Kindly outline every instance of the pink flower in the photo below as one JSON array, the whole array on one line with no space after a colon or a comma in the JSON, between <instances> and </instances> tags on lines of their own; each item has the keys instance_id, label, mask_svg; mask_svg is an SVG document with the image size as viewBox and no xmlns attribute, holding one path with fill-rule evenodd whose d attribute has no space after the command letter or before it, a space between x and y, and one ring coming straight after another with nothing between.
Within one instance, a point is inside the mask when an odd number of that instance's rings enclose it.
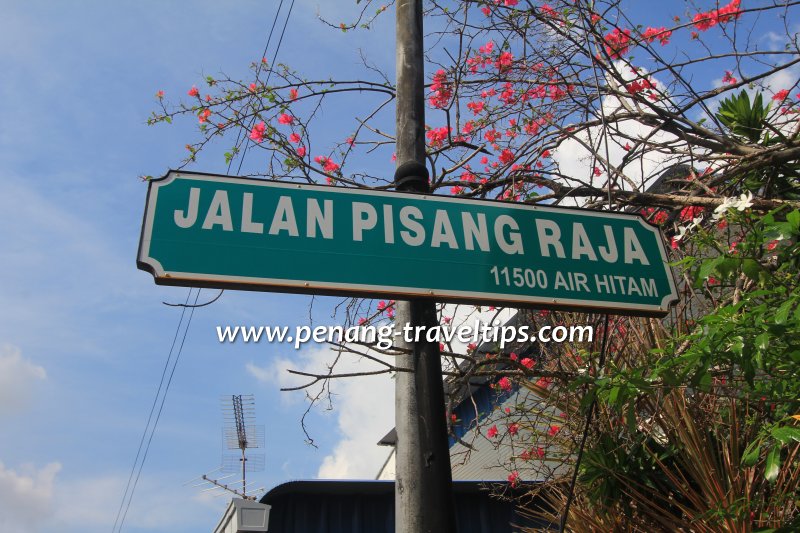
<instances>
[{"instance_id":1,"label":"pink flower","mask_svg":"<svg viewBox=\"0 0 800 533\"><path fill-rule=\"evenodd\" d=\"M769 251L773 251L777 246L778 244L778 240L773 240L766 245L766 249Z\"/></svg>"},{"instance_id":2,"label":"pink flower","mask_svg":"<svg viewBox=\"0 0 800 533\"><path fill-rule=\"evenodd\" d=\"M726 70L724 75L722 79L722 82L728 84L736 84L738 80L736 79L738 78L733 77L732 72Z\"/></svg>"},{"instance_id":3,"label":"pink flower","mask_svg":"<svg viewBox=\"0 0 800 533\"><path fill-rule=\"evenodd\" d=\"M364 325L362 324L366 323L366 318L362 317L358 319L358 325Z\"/></svg>"},{"instance_id":4,"label":"pink flower","mask_svg":"<svg viewBox=\"0 0 800 533\"><path fill-rule=\"evenodd\" d=\"M484 134L485 141L486 140L491 143L495 142L502 137L502 134L497 131L493 129L488 131Z\"/></svg>"},{"instance_id":5,"label":"pink flower","mask_svg":"<svg viewBox=\"0 0 800 533\"><path fill-rule=\"evenodd\" d=\"M785 100L788 96L789 95L789 91L785 89L780 91L779 91L772 96L772 100L777 101L781 101Z\"/></svg>"},{"instance_id":6,"label":"pink flower","mask_svg":"<svg viewBox=\"0 0 800 533\"><path fill-rule=\"evenodd\" d=\"M611 33L607 34L604 38L605 43L604 46L606 52L611 59L619 59L630 49L630 30L626 29L622 31L619 28L615 28Z\"/></svg>"},{"instance_id":7,"label":"pink flower","mask_svg":"<svg viewBox=\"0 0 800 533\"><path fill-rule=\"evenodd\" d=\"M487 43L482 46L478 49L481 54L483 54L488 55L492 53L494 45L493 41L488 41Z\"/></svg>"},{"instance_id":8,"label":"pink flower","mask_svg":"<svg viewBox=\"0 0 800 533\"><path fill-rule=\"evenodd\" d=\"M291 115L286 113L282 113L278 118L278 123L286 125L290 125L294 123L294 117Z\"/></svg>"},{"instance_id":9,"label":"pink flower","mask_svg":"<svg viewBox=\"0 0 800 533\"><path fill-rule=\"evenodd\" d=\"M471 110L475 116L476 115L477 115L483 111L485 105L485 101L477 101L475 102L471 102L467 103L467 108Z\"/></svg>"},{"instance_id":10,"label":"pink flower","mask_svg":"<svg viewBox=\"0 0 800 533\"><path fill-rule=\"evenodd\" d=\"M504 376L498 381L498 385L502 390L507 392L511 390L512 386L511 382L508 378Z\"/></svg>"},{"instance_id":11,"label":"pink flower","mask_svg":"<svg viewBox=\"0 0 800 533\"><path fill-rule=\"evenodd\" d=\"M207 108L205 109L199 113L198 117L199 123L204 123L208 121L208 119L212 113L210 109Z\"/></svg>"},{"instance_id":12,"label":"pink flower","mask_svg":"<svg viewBox=\"0 0 800 533\"><path fill-rule=\"evenodd\" d=\"M636 94L643 91L655 89L656 83L646 78L641 80L636 80L630 83L625 86L627 92L631 94Z\"/></svg>"},{"instance_id":13,"label":"pink flower","mask_svg":"<svg viewBox=\"0 0 800 533\"><path fill-rule=\"evenodd\" d=\"M199 96L199 91L196 86L192 86L192 87L187 93L188 95L192 97L196 97Z\"/></svg>"},{"instance_id":14,"label":"pink flower","mask_svg":"<svg viewBox=\"0 0 800 533\"><path fill-rule=\"evenodd\" d=\"M298 96L298 92L297 89L293 89L295 88L289 90L289 99L292 101L296 100Z\"/></svg>"},{"instance_id":15,"label":"pink flower","mask_svg":"<svg viewBox=\"0 0 800 533\"><path fill-rule=\"evenodd\" d=\"M529 369L532 369L535 364L535 362L533 359L526 357L527 358L523 358L520 362L523 366Z\"/></svg>"},{"instance_id":16,"label":"pink flower","mask_svg":"<svg viewBox=\"0 0 800 533\"><path fill-rule=\"evenodd\" d=\"M550 436L554 436L560 431L561 427L557 425L551 425L549 429L548 430L548 435Z\"/></svg>"},{"instance_id":17,"label":"pink flower","mask_svg":"<svg viewBox=\"0 0 800 533\"><path fill-rule=\"evenodd\" d=\"M728 4L720 8L709 11L705 13L697 13L693 19L693 23L696 28L701 31L705 31L719 24L727 23L732 20L737 19L741 16L741 12L739 8L740 4L740 0L733 0Z\"/></svg>"},{"instance_id":18,"label":"pink flower","mask_svg":"<svg viewBox=\"0 0 800 533\"><path fill-rule=\"evenodd\" d=\"M426 136L428 139L431 147L437 147L442 145L445 140L447 140L448 136L450 132L450 128L443 126L443 127L431 129L426 132Z\"/></svg>"},{"instance_id":19,"label":"pink flower","mask_svg":"<svg viewBox=\"0 0 800 533\"><path fill-rule=\"evenodd\" d=\"M301 140L301 139L300 135L296 133L292 133L289 137L289 141L294 144L299 144Z\"/></svg>"},{"instance_id":20,"label":"pink flower","mask_svg":"<svg viewBox=\"0 0 800 533\"><path fill-rule=\"evenodd\" d=\"M481 8L482 13L486 16L490 16L491 12L491 9L487 6L485 6Z\"/></svg>"},{"instance_id":21,"label":"pink flower","mask_svg":"<svg viewBox=\"0 0 800 533\"><path fill-rule=\"evenodd\" d=\"M475 343L469 343L467 347L467 350L470 352L474 352L477 347Z\"/></svg>"},{"instance_id":22,"label":"pink flower","mask_svg":"<svg viewBox=\"0 0 800 533\"><path fill-rule=\"evenodd\" d=\"M509 358L514 361L516 361L518 360L518 356L515 352L511 352L509 355Z\"/></svg>"},{"instance_id":23,"label":"pink flower","mask_svg":"<svg viewBox=\"0 0 800 533\"><path fill-rule=\"evenodd\" d=\"M655 224L660 225L667 221L668 217L667 213L665 211L661 210L661 211L656 212L652 219L652 220Z\"/></svg>"},{"instance_id":24,"label":"pink flower","mask_svg":"<svg viewBox=\"0 0 800 533\"><path fill-rule=\"evenodd\" d=\"M264 142L264 138L266 127L265 123L263 121L255 125L254 125L249 135L250 139L258 143Z\"/></svg>"},{"instance_id":25,"label":"pink flower","mask_svg":"<svg viewBox=\"0 0 800 533\"><path fill-rule=\"evenodd\" d=\"M661 45L665 45L669 42L672 32L667 30L663 27L657 28L648 27L642 36L648 43L652 43L654 40L658 39Z\"/></svg>"},{"instance_id":26,"label":"pink flower","mask_svg":"<svg viewBox=\"0 0 800 533\"><path fill-rule=\"evenodd\" d=\"M553 18L557 18L557 12L548 4L543 4L539 9L543 15L549 17Z\"/></svg>"},{"instance_id":27,"label":"pink flower","mask_svg":"<svg viewBox=\"0 0 800 533\"><path fill-rule=\"evenodd\" d=\"M299 146L296 151L297 155L302 158L305 157L306 153L306 148L303 146Z\"/></svg>"},{"instance_id":28,"label":"pink flower","mask_svg":"<svg viewBox=\"0 0 800 533\"><path fill-rule=\"evenodd\" d=\"M255 93L257 89L257 86L255 82L251 83L250 82L249 89L251 93Z\"/></svg>"},{"instance_id":29,"label":"pink flower","mask_svg":"<svg viewBox=\"0 0 800 533\"><path fill-rule=\"evenodd\" d=\"M516 487L518 485L519 481L519 475L518 471L514 470L508 476L508 480L512 487Z\"/></svg>"},{"instance_id":30,"label":"pink flower","mask_svg":"<svg viewBox=\"0 0 800 533\"><path fill-rule=\"evenodd\" d=\"M510 435L516 435L518 432L519 428L519 424L517 423L513 423L508 426L508 431Z\"/></svg>"},{"instance_id":31,"label":"pink flower","mask_svg":"<svg viewBox=\"0 0 800 533\"><path fill-rule=\"evenodd\" d=\"M498 432L496 425L494 425L488 429L487 433L487 437L489 438L493 438L497 436Z\"/></svg>"},{"instance_id":32,"label":"pink flower","mask_svg":"<svg viewBox=\"0 0 800 533\"><path fill-rule=\"evenodd\" d=\"M508 70L512 66L513 60L513 54L507 51L501 53L495 63L495 67L502 72Z\"/></svg>"},{"instance_id":33,"label":"pink flower","mask_svg":"<svg viewBox=\"0 0 800 533\"><path fill-rule=\"evenodd\" d=\"M432 107L439 108L443 108L447 106L452 96L452 87L447 78L446 71L440 69L434 74L431 86L432 93L429 98L429 102Z\"/></svg>"},{"instance_id":34,"label":"pink flower","mask_svg":"<svg viewBox=\"0 0 800 533\"><path fill-rule=\"evenodd\" d=\"M504 5L508 7L513 7L517 5L518 4L518 0L504 0Z\"/></svg>"},{"instance_id":35,"label":"pink flower","mask_svg":"<svg viewBox=\"0 0 800 533\"><path fill-rule=\"evenodd\" d=\"M340 166L334 162L328 157L322 156L317 156L313 160L323 167L323 171L331 173L336 172L340 169Z\"/></svg>"},{"instance_id":36,"label":"pink flower","mask_svg":"<svg viewBox=\"0 0 800 533\"><path fill-rule=\"evenodd\" d=\"M509 149L504 149L499 156L499 161L503 164L507 164L514 160L514 153Z\"/></svg>"},{"instance_id":37,"label":"pink flower","mask_svg":"<svg viewBox=\"0 0 800 533\"><path fill-rule=\"evenodd\" d=\"M703 212L704 208L701 206L687 206L682 209L680 215L680 222L686 222L691 221L698 217Z\"/></svg>"},{"instance_id":38,"label":"pink flower","mask_svg":"<svg viewBox=\"0 0 800 533\"><path fill-rule=\"evenodd\" d=\"M545 456L545 452L543 448L541 447L537 447L536 452L536 453L539 458L543 458Z\"/></svg>"},{"instance_id":39,"label":"pink flower","mask_svg":"<svg viewBox=\"0 0 800 533\"><path fill-rule=\"evenodd\" d=\"M158 99L162 99L164 96L164 92L163 90L159 90L158 92L157 90L156 96Z\"/></svg>"}]
</instances>

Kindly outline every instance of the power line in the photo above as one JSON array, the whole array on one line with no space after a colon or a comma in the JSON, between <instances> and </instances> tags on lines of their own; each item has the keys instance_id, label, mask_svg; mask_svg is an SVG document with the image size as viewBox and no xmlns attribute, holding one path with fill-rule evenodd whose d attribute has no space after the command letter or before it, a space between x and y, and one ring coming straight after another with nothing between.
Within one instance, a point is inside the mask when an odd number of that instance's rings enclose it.
<instances>
[{"instance_id":1,"label":"power line","mask_svg":"<svg viewBox=\"0 0 800 533\"><path fill-rule=\"evenodd\" d=\"M294 6L295 0L293 0L290 6L285 20L283 26L279 40L274 53L272 61L268 66L268 70L267 77L265 81L265 85L269 83L269 79L274 69L275 62L279 53L288 23ZM245 156L250 145L247 139L237 170L237 176L241 171L241 170ZM256 82L258 84L258 73L257 71ZM255 121L255 116L254 114L251 123ZM284 2L281 0L281 4Z\"/></svg>"},{"instance_id":2,"label":"power line","mask_svg":"<svg viewBox=\"0 0 800 533\"><path fill-rule=\"evenodd\" d=\"M192 289L190 288L175 332L161 376L160 380L147 421L146 425L141 437L137 451L120 505L118 509L114 524L112 529L112 533L117 530L117 526L130 489L133 477L137 467L147 433L150 427L157 403L167 372L183 321L191 294Z\"/></svg>"},{"instance_id":3,"label":"power line","mask_svg":"<svg viewBox=\"0 0 800 533\"><path fill-rule=\"evenodd\" d=\"M179 362L193 316L196 307L191 307L186 325L184 329L183 334L177 354L175 358L162 396L160 405L142 456L136 476L130 491L130 496L125 506L125 510L119 523L119 530L121 533L136 488L156 429L162 413L165 402L178 362ZM202 289L197 290L193 304L196 304ZM192 289L190 287L190 295Z\"/></svg>"},{"instance_id":4,"label":"power line","mask_svg":"<svg viewBox=\"0 0 800 533\"><path fill-rule=\"evenodd\" d=\"M261 56L262 58L266 58L270 43L272 39L273 33L278 20L279 15L282 9L284 0L280 0L280 2L272 23L264 50ZM238 146L241 140L242 132L249 128L255 120L255 116L252 117L249 127L245 129L240 128L237 133L237 137L234 146ZM255 82L258 86L259 77L264 63L260 61L256 69L256 78ZM233 158L232 157L228 163L226 174L230 174L231 167L233 163ZM243 159L248 147L247 141L245 137L245 146L242 157ZM237 175L241 167L241 159L240 161L239 170L237 170Z\"/></svg>"},{"instance_id":5,"label":"power line","mask_svg":"<svg viewBox=\"0 0 800 533\"><path fill-rule=\"evenodd\" d=\"M127 516L154 434L162 413L168 391L184 346L194 312L201 290L198 289L192 306L187 306L193 289L190 287L164 367L152 406L137 451L135 458L115 520L112 531L121 531ZM268 83L296 0L292 0L270 65L265 83ZM165 388L164 381L187 309L191 309L183 334L178 352L175 358ZM279 16L285 0L281 0L274 17L263 53L262 58L266 57ZM249 145L245 142L245 147L239 162L237 175L240 171ZM258 83L262 68L264 62L259 62L256 72L256 83ZM161 401L154 423L152 418L160 396ZM243 130L239 129L235 145L239 144ZM233 158L228 163L227 173L230 173ZM147 437L147 442L142 455L142 448ZM149 429L150 435L146 437ZM164 391L162 396L162 386Z\"/></svg>"}]
</instances>

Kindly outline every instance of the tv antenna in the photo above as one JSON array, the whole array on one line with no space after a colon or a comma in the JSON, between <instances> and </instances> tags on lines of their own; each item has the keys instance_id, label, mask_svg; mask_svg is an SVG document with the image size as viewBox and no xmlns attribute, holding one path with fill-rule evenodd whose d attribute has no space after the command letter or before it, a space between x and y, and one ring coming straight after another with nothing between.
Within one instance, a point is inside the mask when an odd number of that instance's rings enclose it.
<instances>
[{"instance_id":1,"label":"tv antenna","mask_svg":"<svg viewBox=\"0 0 800 533\"><path fill-rule=\"evenodd\" d=\"M214 486L208 490L220 489L234 494L244 499L256 500L254 496L247 496L248 489L247 472L264 471L264 454L248 454L248 450L264 447L265 434L264 425L255 425L255 397L251 394L224 396L220 399L224 422L222 437L224 450L236 450L235 454L223 451L221 467L216 470L229 475L222 478L213 479L207 475L201 476L204 481ZM240 480L223 483L220 480L232 477L238 473L242 474ZM262 487L254 491L263 491Z\"/></svg>"}]
</instances>

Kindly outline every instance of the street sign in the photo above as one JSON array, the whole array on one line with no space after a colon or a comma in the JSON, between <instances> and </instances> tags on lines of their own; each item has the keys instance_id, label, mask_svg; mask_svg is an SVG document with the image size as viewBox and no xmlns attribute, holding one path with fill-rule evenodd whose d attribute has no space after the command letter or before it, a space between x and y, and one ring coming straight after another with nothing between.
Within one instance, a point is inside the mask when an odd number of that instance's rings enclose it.
<instances>
[{"instance_id":1,"label":"street sign","mask_svg":"<svg viewBox=\"0 0 800 533\"><path fill-rule=\"evenodd\" d=\"M638 215L373 190L300 184L185 172L170 171L165 177L150 181L137 263L139 268L153 273L157 284L323 294L337 294L403 298L423 296L442 301L585 310L602 310L628 314L663 316L678 297L659 230Z\"/></svg>"}]
</instances>

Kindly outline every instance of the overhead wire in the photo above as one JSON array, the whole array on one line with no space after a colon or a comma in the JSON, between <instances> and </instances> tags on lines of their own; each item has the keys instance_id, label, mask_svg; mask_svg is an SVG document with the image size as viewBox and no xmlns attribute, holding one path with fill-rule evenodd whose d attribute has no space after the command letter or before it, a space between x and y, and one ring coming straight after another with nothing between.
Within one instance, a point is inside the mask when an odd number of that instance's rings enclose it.
<instances>
[{"instance_id":1,"label":"overhead wire","mask_svg":"<svg viewBox=\"0 0 800 533\"><path fill-rule=\"evenodd\" d=\"M266 58L269 47L276 24L280 13L282 9L284 0L280 0L279 5L272 23L264 50L261 55L262 58ZM247 128L241 128L238 130L236 139L234 145L238 147L242 136L242 132L248 130L255 120L255 115ZM259 77L263 66L263 62L259 62L256 68L256 86L258 83ZM237 173L241 168L241 162L244 158L247 150L247 141L245 138L245 146ZM230 174L231 167L233 163L233 158L231 158L228 163L226 173Z\"/></svg>"},{"instance_id":2,"label":"overhead wire","mask_svg":"<svg viewBox=\"0 0 800 533\"><path fill-rule=\"evenodd\" d=\"M267 85L274 69L275 63L282 44L283 40L288 24L295 2L295 0L292 0L284 22L282 30L271 62L268 66L267 77L264 84ZM241 171L245 156L250 145L249 139L245 141L245 145L237 170L238 175ZM250 127L255 120L255 115L252 116ZM257 70L256 80L256 84L258 84L258 72ZM282 6L283 0L281 0L281 4Z\"/></svg>"},{"instance_id":3,"label":"overhead wire","mask_svg":"<svg viewBox=\"0 0 800 533\"><path fill-rule=\"evenodd\" d=\"M182 353L191 323L196 307L191 307L188 318L177 354L173 362L172 368L162 396L157 415L148 439L137 474L131 489L131 494L120 522L120 527L119 531L121 531L128 513L136 487L137 487L140 476L150 448L151 443L165 404L166 398ZM195 296L194 303L196 305L202 289L198 288Z\"/></svg>"},{"instance_id":4,"label":"overhead wire","mask_svg":"<svg viewBox=\"0 0 800 533\"><path fill-rule=\"evenodd\" d=\"M142 450L152 419L162 388L170 362L186 312L192 289L190 288L186 298L186 301L182 310L172 343L168 352L168 356L163 369L158 387L148 417L146 425L141 437L132 468L128 478L123 496L119 506L113 527L112 532L117 530L117 526L130 489L134 474L136 470Z\"/></svg>"},{"instance_id":5,"label":"overhead wire","mask_svg":"<svg viewBox=\"0 0 800 533\"><path fill-rule=\"evenodd\" d=\"M157 426L161 416L169 389L182 353L197 303L202 289L198 288L192 305L188 305L193 288L190 288L184 305L181 314L156 393L137 451L120 505L112 529L112 533L116 531L121 532L128 514L150 447ZM283 40L294 5L296 0L292 0L270 65L265 83L268 83ZM266 57L284 0L281 0L273 21L262 57ZM172 360L172 356L187 309L190 309L189 315L176 357ZM240 172L247 150L247 142L240 159L237 173ZM259 62L256 72L256 84L261 73L263 62ZM165 387L164 381L171 359L173 363ZM161 402L154 422L153 415L160 396ZM236 142L237 146L243 130L239 129ZM228 163L227 173L230 173L233 158ZM147 437L147 444L143 444Z\"/></svg>"}]
</instances>

